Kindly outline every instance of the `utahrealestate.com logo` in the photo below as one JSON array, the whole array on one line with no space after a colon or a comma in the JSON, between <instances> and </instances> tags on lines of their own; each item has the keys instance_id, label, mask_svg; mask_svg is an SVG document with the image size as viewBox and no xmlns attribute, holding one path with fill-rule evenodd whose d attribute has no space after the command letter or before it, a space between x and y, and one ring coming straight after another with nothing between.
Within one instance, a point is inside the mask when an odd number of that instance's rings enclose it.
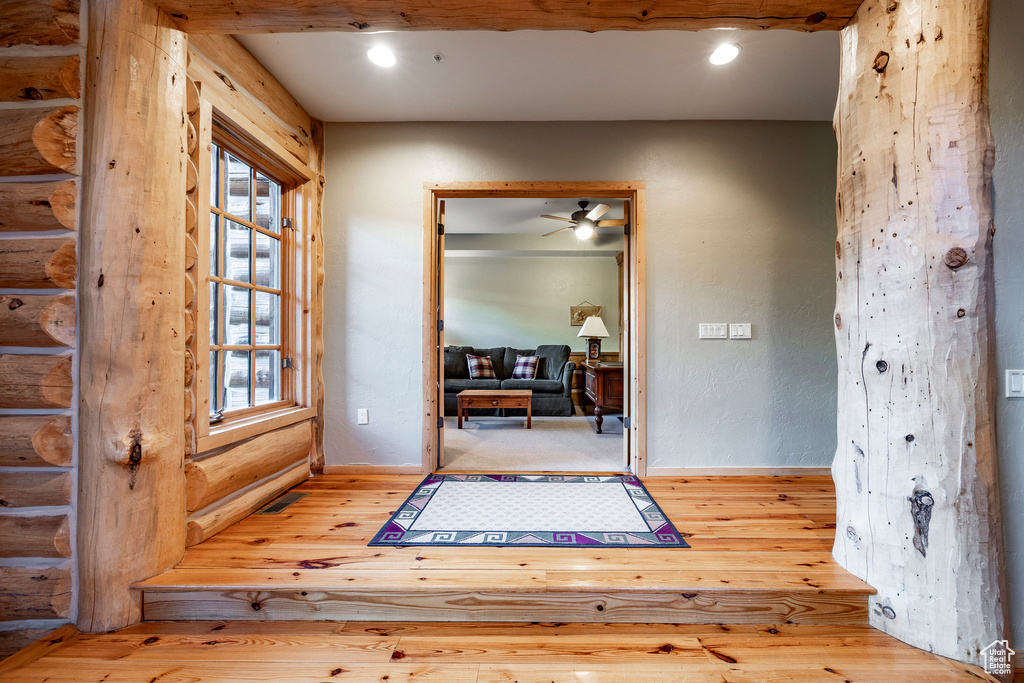
<instances>
[{"instance_id":1,"label":"utahrealestate.com logo","mask_svg":"<svg viewBox=\"0 0 1024 683\"><path fill-rule=\"evenodd\" d=\"M1013 673L1012 659L1015 653L1010 647L1007 640L996 640L981 651L984 661L984 671L989 674L997 675Z\"/></svg>"}]
</instances>

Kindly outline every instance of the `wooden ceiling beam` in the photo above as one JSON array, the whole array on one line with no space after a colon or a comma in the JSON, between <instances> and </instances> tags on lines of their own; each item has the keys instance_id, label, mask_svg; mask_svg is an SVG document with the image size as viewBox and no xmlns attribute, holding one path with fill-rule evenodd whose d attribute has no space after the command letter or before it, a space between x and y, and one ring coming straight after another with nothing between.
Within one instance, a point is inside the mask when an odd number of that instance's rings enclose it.
<instances>
[{"instance_id":1,"label":"wooden ceiling beam","mask_svg":"<svg viewBox=\"0 0 1024 683\"><path fill-rule=\"evenodd\" d=\"M609 30L697 30L717 28L763 29L780 28L807 31L838 30L847 24L863 0L611 0L599 2L584 0L547 0L543 3L520 0L453 0L446 2L418 0L157 0L157 4L189 33L249 33L327 31L442 30L578 30L590 32Z\"/></svg>"}]
</instances>

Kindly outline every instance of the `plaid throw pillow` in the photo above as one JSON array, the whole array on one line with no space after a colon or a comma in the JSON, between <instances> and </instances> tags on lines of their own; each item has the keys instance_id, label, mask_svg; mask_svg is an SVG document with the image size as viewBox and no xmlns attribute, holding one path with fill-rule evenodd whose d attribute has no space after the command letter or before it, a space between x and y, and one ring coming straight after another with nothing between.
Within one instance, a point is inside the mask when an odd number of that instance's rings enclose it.
<instances>
[{"instance_id":1,"label":"plaid throw pillow","mask_svg":"<svg viewBox=\"0 0 1024 683\"><path fill-rule=\"evenodd\" d=\"M471 379L495 379L496 377L493 368L491 358L487 356L476 356L467 354L468 366Z\"/></svg>"},{"instance_id":2,"label":"plaid throw pillow","mask_svg":"<svg viewBox=\"0 0 1024 683\"><path fill-rule=\"evenodd\" d=\"M515 366L512 375L512 379L519 379L530 380L535 379L539 360L539 356L534 355L530 356L517 355Z\"/></svg>"}]
</instances>

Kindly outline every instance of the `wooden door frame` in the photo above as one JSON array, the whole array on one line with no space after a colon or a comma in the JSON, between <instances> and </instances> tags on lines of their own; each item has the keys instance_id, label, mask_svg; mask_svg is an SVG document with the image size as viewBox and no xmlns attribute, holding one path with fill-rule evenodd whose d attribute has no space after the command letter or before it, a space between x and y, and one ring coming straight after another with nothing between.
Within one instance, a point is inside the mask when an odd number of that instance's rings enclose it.
<instances>
[{"instance_id":1,"label":"wooden door frame","mask_svg":"<svg viewBox=\"0 0 1024 683\"><path fill-rule=\"evenodd\" d=\"M423 388L422 456L421 473L428 474L435 470L438 460L435 436L438 418L443 416L443 405L438 405L439 366L437 317L438 291L436 273L443 255L438 253L436 233L438 200L472 198L574 198L583 197L627 199L632 207L633 220L628 236L630 252L627 336L629 343L629 386L631 427L627 432L635 475L646 476L646 363L646 285L644 239L645 215L645 183L641 181L625 182L551 182L480 182L424 183L423 202L423 324L422 328Z\"/></svg>"}]
</instances>

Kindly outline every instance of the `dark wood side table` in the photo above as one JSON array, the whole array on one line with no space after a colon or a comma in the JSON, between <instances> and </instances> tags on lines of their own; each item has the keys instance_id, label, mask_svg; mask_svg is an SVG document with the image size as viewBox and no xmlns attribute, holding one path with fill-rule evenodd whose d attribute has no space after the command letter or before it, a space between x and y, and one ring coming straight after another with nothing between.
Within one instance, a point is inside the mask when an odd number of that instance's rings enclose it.
<instances>
[{"instance_id":1,"label":"dark wood side table","mask_svg":"<svg viewBox=\"0 0 1024 683\"><path fill-rule=\"evenodd\" d=\"M588 398L595 406L594 410L597 432L602 434L603 415L606 407L616 407L621 409L624 405L623 393L624 389L624 375L622 363L605 363L586 360L582 364L584 383L583 391L581 395L581 408L585 410Z\"/></svg>"}]
</instances>

